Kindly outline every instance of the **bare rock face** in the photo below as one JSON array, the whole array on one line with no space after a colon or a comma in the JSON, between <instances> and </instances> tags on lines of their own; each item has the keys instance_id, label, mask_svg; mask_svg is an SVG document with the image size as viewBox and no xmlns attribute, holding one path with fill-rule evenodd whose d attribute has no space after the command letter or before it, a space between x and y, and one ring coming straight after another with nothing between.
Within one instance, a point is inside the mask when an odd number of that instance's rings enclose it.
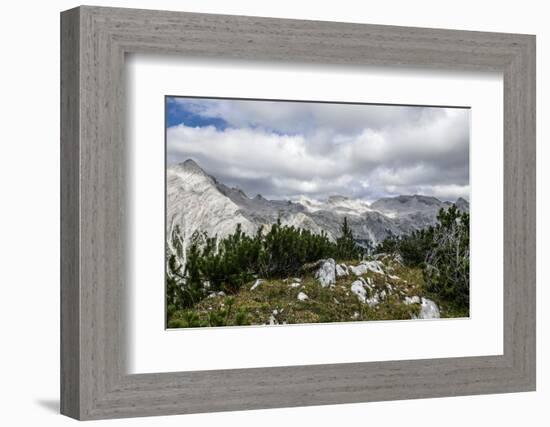
<instances>
[{"instance_id":1,"label":"bare rock face","mask_svg":"<svg viewBox=\"0 0 550 427\"><path fill-rule=\"evenodd\" d=\"M207 174L193 160L188 160L183 163L169 166L166 171L167 198L166 227L168 246L174 239L174 232L177 226L182 253L178 260L184 266L186 262L185 254L189 242L193 233L198 230L208 232L210 236L216 236L222 238L234 232L237 224L241 224L244 233L251 235L256 232L258 227L241 214L239 206L220 192L218 183L215 178Z\"/></svg>"},{"instance_id":2,"label":"bare rock face","mask_svg":"<svg viewBox=\"0 0 550 427\"><path fill-rule=\"evenodd\" d=\"M318 271L316 272L315 277L318 280L322 287L327 287L335 283L336 279L336 264L334 259L330 258L323 261Z\"/></svg>"}]
</instances>

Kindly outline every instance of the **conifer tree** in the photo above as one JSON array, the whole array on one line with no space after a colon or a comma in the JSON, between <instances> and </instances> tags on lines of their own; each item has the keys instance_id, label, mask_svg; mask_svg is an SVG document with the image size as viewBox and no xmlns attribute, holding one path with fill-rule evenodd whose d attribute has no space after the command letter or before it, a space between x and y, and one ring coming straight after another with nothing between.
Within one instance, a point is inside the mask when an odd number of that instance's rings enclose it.
<instances>
[{"instance_id":1,"label":"conifer tree","mask_svg":"<svg viewBox=\"0 0 550 427\"><path fill-rule=\"evenodd\" d=\"M360 247L356 243L351 229L348 224L347 217L344 217L341 229L341 235L336 241L336 257L341 260L353 260L358 258L362 255Z\"/></svg>"}]
</instances>

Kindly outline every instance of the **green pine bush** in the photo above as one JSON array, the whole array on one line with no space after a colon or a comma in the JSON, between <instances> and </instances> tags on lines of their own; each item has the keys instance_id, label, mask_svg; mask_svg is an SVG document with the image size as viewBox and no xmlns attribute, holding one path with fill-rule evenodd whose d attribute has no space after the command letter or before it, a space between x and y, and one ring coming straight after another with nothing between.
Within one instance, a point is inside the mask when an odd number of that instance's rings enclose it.
<instances>
[{"instance_id":1,"label":"green pine bush","mask_svg":"<svg viewBox=\"0 0 550 427\"><path fill-rule=\"evenodd\" d=\"M359 259L363 256L364 252L361 247L357 244L352 231L348 224L347 217L344 217L342 226L341 231L341 235L336 241L335 258L343 260L352 260Z\"/></svg>"},{"instance_id":2,"label":"green pine bush","mask_svg":"<svg viewBox=\"0 0 550 427\"><path fill-rule=\"evenodd\" d=\"M247 236L239 223L234 233L222 239L211 237L205 232L195 232L191 238L185 254L185 268L182 270L177 261L183 254L182 240L179 236L179 228L175 228L172 246L176 248L176 254L171 254L168 262L167 287L167 306L182 309L192 307L207 296L211 292L223 292L228 295L236 294L245 285L257 277L267 278L283 278L300 274L303 265L331 257L344 260L356 259L362 256L362 250L356 243L345 217L342 226L342 234L335 242L331 242L325 232L315 234L307 230L281 224L280 220L273 224L266 233L261 227L254 236ZM223 320L218 313L212 315L209 324L220 324ZM240 322L246 323L246 317L239 315Z\"/></svg>"},{"instance_id":3,"label":"green pine bush","mask_svg":"<svg viewBox=\"0 0 550 427\"><path fill-rule=\"evenodd\" d=\"M375 248L378 253L392 253L400 255L405 265L409 267L421 267L426 290L453 304L458 309L468 308L469 304L469 214L461 212L453 205L446 209L440 209L437 218L437 223L433 226L400 237L390 236Z\"/></svg>"},{"instance_id":4,"label":"green pine bush","mask_svg":"<svg viewBox=\"0 0 550 427\"><path fill-rule=\"evenodd\" d=\"M426 290L439 294L441 298L452 302L458 307L469 308L469 272L470 268L469 249L470 242L469 237L469 214L460 212L454 205L447 210L440 210L437 218L439 224L433 231L433 245L427 255L423 271Z\"/></svg>"}]
</instances>

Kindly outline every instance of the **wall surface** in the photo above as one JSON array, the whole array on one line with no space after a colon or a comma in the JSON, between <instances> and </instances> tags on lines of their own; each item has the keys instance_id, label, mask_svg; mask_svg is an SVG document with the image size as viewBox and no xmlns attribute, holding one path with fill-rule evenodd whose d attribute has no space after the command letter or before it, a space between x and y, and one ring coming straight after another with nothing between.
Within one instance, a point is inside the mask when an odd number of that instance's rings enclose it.
<instances>
[{"instance_id":1,"label":"wall surface","mask_svg":"<svg viewBox=\"0 0 550 427\"><path fill-rule=\"evenodd\" d=\"M59 11L77 6L77 1L46 1L6 2L2 9L1 39L2 49L0 104L0 151L0 261L1 280L0 315L2 327L0 361L5 370L0 378L1 424L8 426L28 425L59 426L74 424L72 420L58 415L59 339ZM542 142L549 139L549 125L542 120L550 115L548 86L550 71L550 30L544 2L528 0L519 2L462 0L458 2L426 1L408 1L360 2L356 0L340 0L336 2L281 0L268 2L251 0L123 1L95 1L99 5L355 22L525 33L537 34L538 114L538 344L538 392L528 393L315 407L109 421L109 425L123 426L170 425L207 426L356 425L459 426L485 424L504 426L549 426L550 372L548 361L550 315L543 304L550 296L550 292L544 285L550 277L544 263L550 255L548 218L550 205L547 183L550 177L550 169L543 166L550 161L548 144Z\"/></svg>"}]
</instances>

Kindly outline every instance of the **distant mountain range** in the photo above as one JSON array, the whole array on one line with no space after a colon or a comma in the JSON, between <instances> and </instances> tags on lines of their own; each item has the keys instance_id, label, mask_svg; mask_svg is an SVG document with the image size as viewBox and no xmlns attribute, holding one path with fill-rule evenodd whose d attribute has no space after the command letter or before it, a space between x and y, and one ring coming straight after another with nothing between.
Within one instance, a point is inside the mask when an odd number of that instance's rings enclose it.
<instances>
[{"instance_id":1,"label":"distant mountain range","mask_svg":"<svg viewBox=\"0 0 550 427\"><path fill-rule=\"evenodd\" d=\"M453 203L422 195L405 195L380 199L370 204L362 200L335 195L324 201L315 200L304 197L297 200L268 200L260 195L250 198L240 188L228 187L206 172L195 162L189 159L182 163L169 166L167 170L167 238L171 237L175 226L179 225L181 237L185 243L196 230L205 231L211 236L223 237L234 232L236 227L240 223L244 232L250 234L255 234L260 226L268 226L280 219L283 225L292 225L317 233L324 231L332 241L339 236L343 218L347 217L348 222L358 242L368 246L374 246L390 235L402 235L434 224L439 209L450 207ZM469 202L460 197L454 204L462 211L469 211Z\"/></svg>"}]
</instances>

